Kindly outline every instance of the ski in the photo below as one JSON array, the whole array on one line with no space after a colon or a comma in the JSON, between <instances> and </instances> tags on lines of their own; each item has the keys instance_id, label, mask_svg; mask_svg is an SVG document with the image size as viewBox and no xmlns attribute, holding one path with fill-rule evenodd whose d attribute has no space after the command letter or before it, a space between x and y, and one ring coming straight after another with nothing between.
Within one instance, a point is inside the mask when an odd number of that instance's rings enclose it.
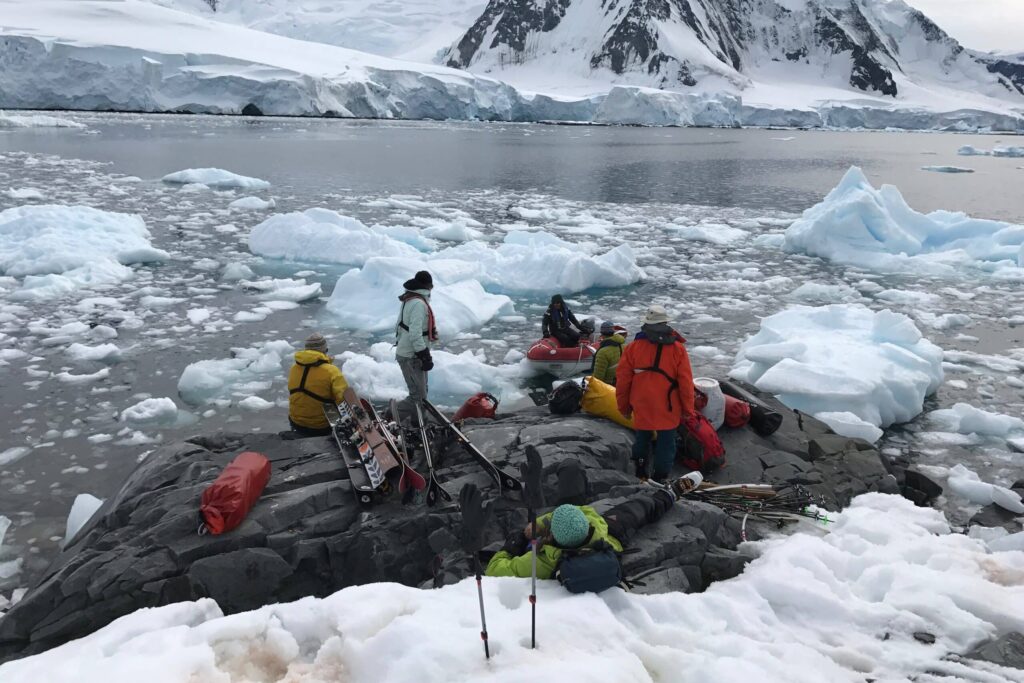
<instances>
[{"instance_id":1,"label":"ski","mask_svg":"<svg viewBox=\"0 0 1024 683\"><path fill-rule=\"evenodd\" d=\"M424 400L424 404L431 415L456 439L466 452L470 454L476 461L494 481L500 492L506 490L518 491L522 489L522 484L519 479L498 467L477 448L447 417L428 400Z\"/></svg>"},{"instance_id":2,"label":"ski","mask_svg":"<svg viewBox=\"0 0 1024 683\"><path fill-rule=\"evenodd\" d=\"M400 428L395 432L389 426L384 424L376 410L370 403L364 400L365 406L371 418L377 426L378 430L384 437L395 456L401 468L397 488L400 494L405 495L409 490L416 491L423 491L426 487L426 480L410 465L405 446L405 440ZM390 406L393 416L397 414L396 400L392 399Z\"/></svg>"},{"instance_id":3,"label":"ski","mask_svg":"<svg viewBox=\"0 0 1024 683\"><path fill-rule=\"evenodd\" d=\"M332 403L323 403L323 410L349 476L353 490L359 503L369 506L378 494L378 488L385 480L378 463L373 457L369 457L369 464L362 457L360 447L363 443L362 437L346 406L344 412L340 406Z\"/></svg>"},{"instance_id":4,"label":"ski","mask_svg":"<svg viewBox=\"0 0 1024 683\"><path fill-rule=\"evenodd\" d=\"M452 499L451 495L437 481L430 449L430 442L426 424L421 406L417 403L415 407L418 424L422 442L422 446L426 460L428 470L426 492L426 502L428 506L432 506L436 504L439 497L449 503Z\"/></svg>"},{"instance_id":5,"label":"ski","mask_svg":"<svg viewBox=\"0 0 1024 683\"><path fill-rule=\"evenodd\" d=\"M339 404L339 408L348 410L361 436L364 445L360 447L360 456L365 460L369 458L375 460L378 468L369 467L374 470L378 469L384 475L400 465L395 455L391 450L385 436L374 422L371 416L375 412L370 404L358 396L350 386L343 394L343 403ZM371 480L376 477L371 472Z\"/></svg>"}]
</instances>

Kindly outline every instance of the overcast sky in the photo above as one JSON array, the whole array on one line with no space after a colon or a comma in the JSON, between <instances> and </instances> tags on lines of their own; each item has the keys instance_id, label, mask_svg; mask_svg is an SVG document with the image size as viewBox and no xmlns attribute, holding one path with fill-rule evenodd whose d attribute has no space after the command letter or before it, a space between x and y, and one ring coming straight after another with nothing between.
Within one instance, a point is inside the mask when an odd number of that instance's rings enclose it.
<instances>
[{"instance_id":1,"label":"overcast sky","mask_svg":"<svg viewBox=\"0 0 1024 683\"><path fill-rule=\"evenodd\" d=\"M921 10L947 32L967 47L984 51L993 50L1008 52L1024 52L1024 0L906 0L909 4Z\"/></svg>"}]
</instances>

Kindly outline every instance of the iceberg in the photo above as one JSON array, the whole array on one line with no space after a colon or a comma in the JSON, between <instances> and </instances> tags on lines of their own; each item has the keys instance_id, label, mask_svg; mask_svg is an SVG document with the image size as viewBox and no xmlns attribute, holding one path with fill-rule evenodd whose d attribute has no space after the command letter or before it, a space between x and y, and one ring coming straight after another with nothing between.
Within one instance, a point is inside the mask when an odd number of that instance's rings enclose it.
<instances>
[{"instance_id":1,"label":"iceberg","mask_svg":"<svg viewBox=\"0 0 1024 683\"><path fill-rule=\"evenodd\" d=\"M971 218L962 213L943 211L921 214L909 207L896 187L886 184L876 191L859 167L851 167L837 186L818 204L808 209L785 232L783 247L786 251L807 254L880 272L917 272L949 276L968 268L1011 279L1024 279L1024 226L997 221Z\"/></svg>"},{"instance_id":2,"label":"iceberg","mask_svg":"<svg viewBox=\"0 0 1024 683\"><path fill-rule=\"evenodd\" d=\"M324 208L313 208L300 212L273 215L254 227L248 236L249 248L255 254L270 258L349 265L363 265L371 257L396 257L415 258L421 254L417 249L380 231L366 226L355 219Z\"/></svg>"},{"instance_id":3,"label":"iceberg","mask_svg":"<svg viewBox=\"0 0 1024 683\"><path fill-rule=\"evenodd\" d=\"M776 395L787 406L818 417L844 435L866 438L879 434L869 426L878 428L909 421L922 412L925 398L935 392L943 381L943 350L924 338L909 317L887 310L875 312L860 304L834 304L820 307L795 306L763 319L759 331L740 346L730 375Z\"/></svg>"},{"instance_id":4,"label":"iceberg","mask_svg":"<svg viewBox=\"0 0 1024 683\"><path fill-rule=\"evenodd\" d=\"M62 295L83 287L121 282L134 276L129 264L163 261L170 257L165 251L152 247L150 234L142 218L137 215L110 212L83 206L30 205L0 210L0 274L23 278L21 289L14 293L14 297L44 299Z\"/></svg>"},{"instance_id":5,"label":"iceberg","mask_svg":"<svg viewBox=\"0 0 1024 683\"><path fill-rule=\"evenodd\" d=\"M227 359L203 360L192 363L183 370L177 385L178 393L182 400L192 405L199 405L232 394L241 393L250 396L245 392L255 384L270 389L270 380L284 375L284 361L294 350L293 346L286 340L274 340L252 347L231 349L232 357Z\"/></svg>"},{"instance_id":6,"label":"iceberg","mask_svg":"<svg viewBox=\"0 0 1024 683\"><path fill-rule=\"evenodd\" d=\"M259 190L270 188L270 183L264 180L241 175L218 168L198 168L196 169L187 169L165 175L161 180L167 184L190 185L194 184L205 186L209 188ZM236 200L235 204L241 200Z\"/></svg>"}]
</instances>

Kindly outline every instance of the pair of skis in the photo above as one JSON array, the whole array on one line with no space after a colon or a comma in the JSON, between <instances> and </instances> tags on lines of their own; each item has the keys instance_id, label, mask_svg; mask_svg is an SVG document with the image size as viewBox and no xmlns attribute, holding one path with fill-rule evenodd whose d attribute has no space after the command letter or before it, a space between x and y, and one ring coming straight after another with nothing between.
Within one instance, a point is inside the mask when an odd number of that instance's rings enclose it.
<instances>
[{"instance_id":1,"label":"pair of skis","mask_svg":"<svg viewBox=\"0 0 1024 683\"><path fill-rule=\"evenodd\" d=\"M429 429L425 419L424 408L427 414L461 446L476 462L494 482L499 491L499 495L504 491L518 491L523 488L520 480L496 465L476 447L462 431L430 401L424 399L422 407L416 404L416 413L420 435L428 468L426 502L429 507L435 505L439 498L447 502L453 499L437 479L431 450Z\"/></svg>"},{"instance_id":2,"label":"pair of skis","mask_svg":"<svg viewBox=\"0 0 1024 683\"><path fill-rule=\"evenodd\" d=\"M397 444L371 403L357 396L353 389L347 388L340 404L324 403L323 410L350 477L354 493L361 504L369 505L395 488L404 496L426 488L426 481L409 463L405 450Z\"/></svg>"},{"instance_id":3,"label":"pair of skis","mask_svg":"<svg viewBox=\"0 0 1024 683\"><path fill-rule=\"evenodd\" d=\"M452 497L437 480L428 426L421 406L416 406L417 423L428 470L426 478L411 466L406 436L398 421L397 401L391 400L390 407L395 429L385 424L371 403L347 388L341 404L323 403L323 409L348 471L357 500L364 505L369 505L396 488L406 501L417 492L424 491L426 503L432 507L440 500L451 503ZM432 403L424 401L426 412L463 447L495 483L499 490L521 490L523 484L519 480L494 464Z\"/></svg>"}]
</instances>

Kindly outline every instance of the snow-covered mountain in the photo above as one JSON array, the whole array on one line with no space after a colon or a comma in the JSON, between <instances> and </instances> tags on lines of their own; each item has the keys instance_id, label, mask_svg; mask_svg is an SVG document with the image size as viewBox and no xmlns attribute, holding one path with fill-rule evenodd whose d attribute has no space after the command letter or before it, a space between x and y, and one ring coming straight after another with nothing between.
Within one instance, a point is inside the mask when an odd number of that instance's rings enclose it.
<instances>
[{"instance_id":1,"label":"snow-covered mountain","mask_svg":"<svg viewBox=\"0 0 1024 683\"><path fill-rule=\"evenodd\" d=\"M923 14L900 0L491 0L479 19L446 54L447 65L484 73L524 86L532 81L543 87L554 79L624 83L674 90L697 87L703 90L732 89L756 92L758 84L791 84L823 86L890 98L913 97L922 89L965 91L1024 105L1024 74L1019 63L967 50Z\"/></svg>"},{"instance_id":2,"label":"snow-covered mountain","mask_svg":"<svg viewBox=\"0 0 1024 683\"><path fill-rule=\"evenodd\" d=\"M751 125L1024 131L1024 63L1019 58L968 51L903 0L489 0L187 0L0 0L0 108L61 108L234 113L259 111L269 114L534 121L543 119L655 125Z\"/></svg>"}]
</instances>

